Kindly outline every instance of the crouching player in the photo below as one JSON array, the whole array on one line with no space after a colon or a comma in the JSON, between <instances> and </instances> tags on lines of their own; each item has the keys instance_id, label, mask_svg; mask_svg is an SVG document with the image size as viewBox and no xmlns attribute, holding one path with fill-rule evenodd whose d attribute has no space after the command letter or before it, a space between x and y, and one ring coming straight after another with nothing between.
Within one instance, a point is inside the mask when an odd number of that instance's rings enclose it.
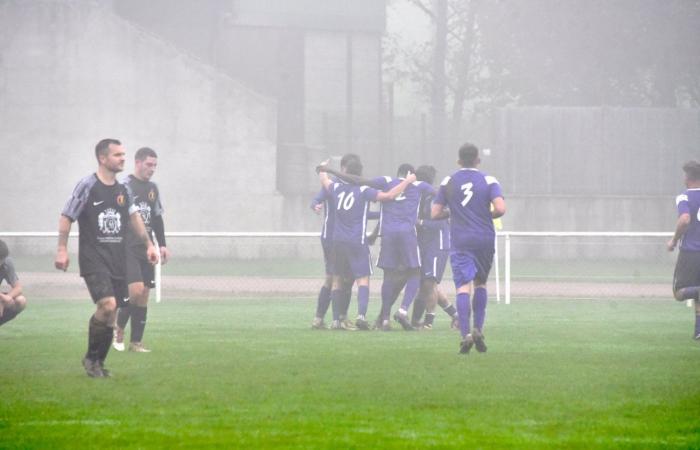
<instances>
[{"instance_id":1,"label":"crouching player","mask_svg":"<svg viewBox=\"0 0 700 450\"><path fill-rule=\"evenodd\" d=\"M371 257L366 235L367 219L370 202L392 200L402 193L406 187L415 180L415 175L411 175L387 192L381 192L369 187L332 181L326 172L321 171L319 175L322 186L333 196L335 204L335 224L333 232L333 278L331 295L333 316L332 329L341 329L340 324L341 303L343 294L343 287L355 280L358 287L358 313L356 325L359 330L370 330L366 318L369 300L369 277L372 272ZM362 175L362 164L358 159L349 162L344 169L346 173L358 176Z\"/></svg>"},{"instance_id":2,"label":"crouching player","mask_svg":"<svg viewBox=\"0 0 700 450\"><path fill-rule=\"evenodd\" d=\"M12 260L9 256L9 249L7 245L4 241L0 240L0 284L4 280L9 284L10 289L7 293L0 292L0 326L13 319L25 309L26 305L26 299L22 293L22 285L16 273L14 265Z\"/></svg>"},{"instance_id":3,"label":"crouching player","mask_svg":"<svg viewBox=\"0 0 700 450\"><path fill-rule=\"evenodd\" d=\"M676 300L682 301L686 299L693 299L695 307L695 327L693 336L695 340L700 340L700 302L699 298L700 288L700 224L699 220L700 198L700 163L696 161L689 161L684 166L686 190L676 198L678 217L676 228L673 238L668 242L667 247L669 251L673 251L680 241L679 253L674 273L673 290Z\"/></svg>"},{"instance_id":4,"label":"crouching player","mask_svg":"<svg viewBox=\"0 0 700 450\"><path fill-rule=\"evenodd\" d=\"M492 265L495 248L495 230L492 218L501 217L505 212L505 205L500 186L495 178L487 175L476 169L480 162L478 148L472 144L466 143L458 151L460 169L451 176L446 177L442 183L432 207L432 219L439 219L447 216L446 206L449 210L451 229L451 249L450 260L457 293L456 301L461 334L460 353L467 354L474 345L479 352L486 352L483 331L487 300L486 281ZM474 329L472 333L470 321L472 309L470 299L473 290Z\"/></svg>"}]
</instances>

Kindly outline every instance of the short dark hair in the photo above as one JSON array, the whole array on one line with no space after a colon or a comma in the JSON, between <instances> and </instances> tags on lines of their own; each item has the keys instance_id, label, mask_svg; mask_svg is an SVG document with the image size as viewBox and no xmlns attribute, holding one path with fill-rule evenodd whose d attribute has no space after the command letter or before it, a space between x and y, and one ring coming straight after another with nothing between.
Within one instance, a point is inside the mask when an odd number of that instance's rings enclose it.
<instances>
[{"instance_id":1,"label":"short dark hair","mask_svg":"<svg viewBox=\"0 0 700 450\"><path fill-rule=\"evenodd\" d=\"M408 172L415 173L415 169L414 166L408 163L404 163L399 166L399 167L397 171L397 176L399 177L403 177L407 176Z\"/></svg>"},{"instance_id":2,"label":"short dark hair","mask_svg":"<svg viewBox=\"0 0 700 450\"><path fill-rule=\"evenodd\" d=\"M99 163L99 156L108 154L109 146L113 144L116 145L121 145L120 141L116 139L106 138L99 141L95 147L95 156Z\"/></svg>"},{"instance_id":3,"label":"short dark hair","mask_svg":"<svg viewBox=\"0 0 700 450\"><path fill-rule=\"evenodd\" d=\"M349 162L354 160L358 162L360 162L361 161L359 155L352 153L347 153L341 158L340 165L342 167L346 167L349 163Z\"/></svg>"},{"instance_id":4,"label":"short dark hair","mask_svg":"<svg viewBox=\"0 0 700 450\"><path fill-rule=\"evenodd\" d=\"M700 162L694 160L686 162L683 166L683 170L685 173L688 180L695 181L700 181Z\"/></svg>"},{"instance_id":5,"label":"short dark hair","mask_svg":"<svg viewBox=\"0 0 700 450\"><path fill-rule=\"evenodd\" d=\"M415 172L416 178L418 181L422 181L431 184L434 182L436 174L436 170L433 166L429 165L422 165L417 168Z\"/></svg>"},{"instance_id":6,"label":"short dark hair","mask_svg":"<svg viewBox=\"0 0 700 450\"><path fill-rule=\"evenodd\" d=\"M363 174L362 173L363 168L362 164L359 159L350 159L344 167L346 173L359 176Z\"/></svg>"},{"instance_id":7,"label":"short dark hair","mask_svg":"<svg viewBox=\"0 0 700 450\"><path fill-rule=\"evenodd\" d=\"M3 260L8 257L9 253L9 249L7 245L4 241L0 240L0 260Z\"/></svg>"},{"instance_id":8,"label":"short dark hair","mask_svg":"<svg viewBox=\"0 0 700 450\"><path fill-rule=\"evenodd\" d=\"M138 149L135 155L134 159L137 161L144 161L146 158L151 157L156 158L158 157L156 152L151 148L147 147L143 147L139 149Z\"/></svg>"},{"instance_id":9,"label":"short dark hair","mask_svg":"<svg viewBox=\"0 0 700 450\"><path fill-rule=\"evenodd\" d=\"M460 147L458 152L460 164L464 167L475 167L478 162L479 154L479 150L474 144L470 143L465 143Z\"/></svg>"}]
</instances>

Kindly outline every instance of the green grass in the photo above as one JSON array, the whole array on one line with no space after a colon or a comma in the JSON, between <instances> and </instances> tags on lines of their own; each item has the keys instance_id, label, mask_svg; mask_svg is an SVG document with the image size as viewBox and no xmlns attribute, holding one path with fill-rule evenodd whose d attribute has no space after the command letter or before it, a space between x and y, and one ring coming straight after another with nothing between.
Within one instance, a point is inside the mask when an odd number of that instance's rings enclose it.
<instances>
[{"instance_id":1,"label":"green grass","mask_svg":"<svg viewBox=\"0 0 700 450\"><path fill-rule=\"evenodd\" d=\"M150 307L146 341L154 351L150 354L110 353L108 364L114 375L112 379L88 379L80 366L91 308L90 302L34 301L20 317L0 328L0 448L201 448L205 447L366 448L700 448L700 344L691 341L692 311L678 303L646 301L587 301L516 302L510 306L490 304L487 331L488 354L457 355L458 337L441 315L432 333L311 331L308 327L314 309L311 300L234 298L229 300L171 301Z\"/></svg>"}]
</instances>

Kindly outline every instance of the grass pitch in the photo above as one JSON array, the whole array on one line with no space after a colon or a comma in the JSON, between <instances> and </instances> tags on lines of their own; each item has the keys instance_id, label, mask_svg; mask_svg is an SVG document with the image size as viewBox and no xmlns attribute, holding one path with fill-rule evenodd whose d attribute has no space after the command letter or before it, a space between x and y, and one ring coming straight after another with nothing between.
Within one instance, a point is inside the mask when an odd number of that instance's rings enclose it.
<instances>
[{"instance_id":1,"label":"grass pitch","mask_svg":"<svg viewBox=\"0 0 700 450\"><path fill-rule=\"evenodd\" d=\"M700 448L700 344L691 340L692 311L671 301L528 301L508 306L489 304L486 335L489 353L458 356L458 337L441 314L432 333L311 331L309 327L314 305L311 300L268 298L170 302L150 306L145 341L153 350L152 354L110 353L107 364L114 374L112 379L88 379L79 364L86 345L87 323L93 308L90 301L34 300L23 314L0 329L0 448L203 448L207 447L364 448ZM370 315L376 314L378 299L372 299Z\"/></svg>"}]
</instances>

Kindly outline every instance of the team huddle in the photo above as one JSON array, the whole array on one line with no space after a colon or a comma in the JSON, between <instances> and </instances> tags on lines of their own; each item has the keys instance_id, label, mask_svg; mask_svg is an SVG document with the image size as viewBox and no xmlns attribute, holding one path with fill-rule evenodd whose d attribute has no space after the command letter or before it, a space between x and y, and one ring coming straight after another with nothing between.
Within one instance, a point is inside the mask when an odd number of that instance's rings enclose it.
<instances>
[{"instance_id":1,"label":"team huddle","mask_svg":"<svg viewBox=\"0 0 700 450\"><path fill-rule=\"evenodd\" d=\"M322 188L311 206L317 210L323 203L324 217L321 239L326 265L326 281L319 293L316 314L311 326L316 329L325 328L324 317L330 305L332 309L331 329L346 330L391 330L390 320L392 307L403 290L402 302L392 317L406 330L432 329L437 303L458 323L461 336L460 353L468 354L473 346L481 353L487 350L483 333L487 301L486 283L493 261L495 246L495 232L493 220L505 214L505 203L498 180L476 169L480 162L478 147L466 143L458 151L460 170L444 179L437 190L433 185L436 170L431 166L421 166L415 169L409 164L403 164L398 168L397 177L362 178L362 165L358 155L348 154L341 159L340 171L331 170L325 162L317 168ZM368 321L369 283L372 267L369 245L377 236L381 236L380 251L377 263L384 273L381 289L381 310L372 327ZM456 309L438 289L449 256L457 292ZM370 211L371 202L381 203L377 229L367 235L367 221L375 216ZM353 324L348 318L352 284L357 284L357 318ZM409 321L408 310L415 301L415 305Z\"/></svg>"},{"instance_id":2,"label":"team huddle","mask_svg":"<svg viewBox=\"0 0 700 450\"><path fill-rule=\"evenodd\" d=\"M400 165L396 177L363 178L360 156L348 154L341 159L339 172L330 168L326 162L316 167L322 188L311 204L313 210L324 213L321 239L327 276L319 294L312 329L326 329L324 318L331 307L331 330L391 330L392 308L403 291L402 301L392 317L405 330L432 329L438 304L449 315L460 333L459 353L468 354L472 348L486 353L484 330L488 297L486 284L495 253L494 221L505 213L505 203L499 181L477 169L480 162L478 147L467 143L458 150L459 169L434 188L436 170L431 166ZM134 173L119 182L115 176L124 169L125 149L117 139L104 139L94 147L99 169L78 183L60 215L55 268L65 271L69 265L67 244L72 222L79 222L79 269L97 309L89 320L88 347L82 362L88 377L110 377L104 363L110 348L125 351L124 329L131 320L130 352L149 353L142 341L146 323L148 295L155 285L154 264L168 261L161 200L157 185L150 181L157 166L157 154L147 146L136 151ZM700 163L692 160L683 166L687 190L676 198L678 217L675 234L667 244L668 251L680 247L672 284L676 300L695 300L695 339L700 341ZM7 281L11 290L0 293L0 326L11 320L24 310L27 302L6 242L0 241L0 283ZM381 240L377 266L383 269L380 313L372 324L368 319L369 285L373 267L369 246L380 236ZM449 258L456 290L455 308L438 288ZM357 286L357 316L353 323L348 316L353 284ZM369 208L374 202L380 203L379 213ZM368 220L379 221L370 232Z\"/></svg>"}]
</instances>

